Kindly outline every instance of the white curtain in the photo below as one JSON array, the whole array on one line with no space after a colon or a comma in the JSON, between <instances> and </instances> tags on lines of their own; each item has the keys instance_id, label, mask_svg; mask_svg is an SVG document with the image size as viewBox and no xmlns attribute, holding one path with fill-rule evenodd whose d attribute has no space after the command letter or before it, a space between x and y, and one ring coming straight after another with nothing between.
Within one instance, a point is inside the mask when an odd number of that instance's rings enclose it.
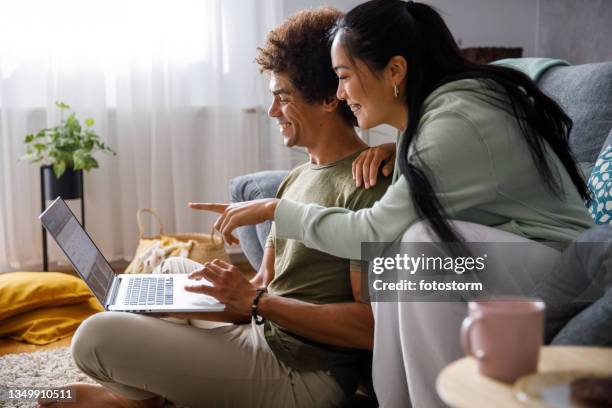
<instances>
[{"instance_id":1,"label":"white curtain","mask_svg":"<svg viewBox=\"0 0 612 408\"><path fill-rule=\"evenodd\" d=\"M228 201L228 179L238 175L259 170L290 167L292 158L265 112L268 101L267 79L260 75L254 60L256 47L262 44L265 34L281 21L282 12L280 0L125 1L121 0L87 1L18 1L2 9L0 20L0 271L15 268L23 269L41 263L40 189L38 165L16 160L24 151L23 137L59 122L59 114L54 101L62 101L70 105L81 121L90 117L95 120L94 130L118 153L114 157L97 154L100 168L85 174L85 199L86 229L109 260L130 259L138 240L135 212L141 207L152 207L161 214L166 232L209 231L215 216L187 209L187 201ZM62 259L57 248L51 248L52 261ZM79 213L79 204L74 202L70 205Z\"/></svg>"}]
</instances>

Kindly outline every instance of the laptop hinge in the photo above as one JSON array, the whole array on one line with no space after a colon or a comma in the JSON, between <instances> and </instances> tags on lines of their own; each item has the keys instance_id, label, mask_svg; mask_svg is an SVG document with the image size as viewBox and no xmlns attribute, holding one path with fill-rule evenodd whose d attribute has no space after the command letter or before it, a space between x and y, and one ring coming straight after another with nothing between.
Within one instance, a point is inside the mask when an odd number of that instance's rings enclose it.
<instances>
[{"instance_id":1,"label":"laptop hinge","mask_svg":"<svg viewBox=\"0 0 612 408\"><path fill-rule=\"evenodd\" d=\"M116 304L115 303L118 292L118 288L120 287L121 279L123 279L119 276L114 276L112 281L111 290L108 297L107 305L105 305L105 308L108 308L108 306Z\"/></svg>"}]
</instances>

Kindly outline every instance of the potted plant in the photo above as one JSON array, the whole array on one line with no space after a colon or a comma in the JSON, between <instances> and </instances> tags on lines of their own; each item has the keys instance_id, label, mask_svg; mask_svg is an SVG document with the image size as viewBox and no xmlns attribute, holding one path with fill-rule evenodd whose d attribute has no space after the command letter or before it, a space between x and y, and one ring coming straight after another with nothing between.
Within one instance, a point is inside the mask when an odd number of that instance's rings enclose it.
<instances>
[{"instance_id":1,"label":"potted plant","mask_svg":"<svg viewBox=\"0 0 612 408\"><path fill-rule=\"evenodd\" d=\"M66 199L82 198L82 171L100 167L93 155L96 151L101 151L115 155L114 151L104 144L92 128L94 120L90 118L84 120L84 129L74 113L70 113L64 120L64 112L71 107L63 102L56 102L56 106L61 110L61 124L55 127L42 129L37 134L30 134L25 137L26 153L19 159L30 161L34 163L41 162L41 185L42 199L53 199L60 196Z\"/></svg>"}]
</instances>

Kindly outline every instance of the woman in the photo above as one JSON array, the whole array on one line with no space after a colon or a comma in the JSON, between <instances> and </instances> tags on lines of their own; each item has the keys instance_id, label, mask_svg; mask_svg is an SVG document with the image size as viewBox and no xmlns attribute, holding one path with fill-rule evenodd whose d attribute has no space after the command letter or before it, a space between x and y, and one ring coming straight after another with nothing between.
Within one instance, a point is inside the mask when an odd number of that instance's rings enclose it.
<instances>
[{"instance_id":1,"label":"woman","mask_svg":"<svg viewBox=\"0 0 612 408\"><path fill-rule=\"evenodd\" d=\"M440 240L444 242L468 241L525 242L551 265L562 249L593 223L582 201L589 201L589 193L569 149L568 135L572 125L570 118L525 75L504 67L471 63L464 58L439 14L427 5L404 1L373 0L356 7L338 22L333 34L332 62L339 79L337 96L348 103L363 129L387 123L401 131L395 163L394 182L375 207L354 212L344 209L306 205L285 200L269 199L230 205L197 204L191 207L222 212L216 225L228 242L238 242L231 233L236 227L274 219L278 237L301 240L308 246L342 257L354 259L361 256L361 242L392 242L400 239L416 241ZM440 368L459 356L457 327L465 314L464 305L420 304L414 303L372 303L376 321L373 371L376 393L382 406L406 406L409 398L414 406L433 406L441 404L434 390L435 377ZM382 158L389 161L394 153L386 146L371 151L356 164L357 179L363 176L366 186L375 182L375 175ZM432 356L423 352L425 342Z\"/></svg>"}]
</instances>

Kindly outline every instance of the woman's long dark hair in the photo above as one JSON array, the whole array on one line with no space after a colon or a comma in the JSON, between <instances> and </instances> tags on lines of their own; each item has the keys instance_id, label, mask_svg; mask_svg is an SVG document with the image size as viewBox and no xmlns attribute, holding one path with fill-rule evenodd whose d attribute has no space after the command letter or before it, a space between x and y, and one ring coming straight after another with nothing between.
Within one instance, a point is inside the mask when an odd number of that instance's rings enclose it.
<instances>
[{"instance_id":1,"label":"woman's long dark hair","mask_svg":"<svg viewBox=\"0 0 612 408\"><path fill-rule=\"evenodd\" d=\"M468 61L461 53L443 19L433 8L425 4L395 0L372 0L355 7L339 20L332 34L340 35L339 40L351 58L361 60L374 72L380 72L394 55L405 57L408 65L405 96L408 109L408 126L398 152L400 169L409 184L412 199L419 214L431 227L442 242L461 242L461 238L450 226L447 213L435 194L433 186L426 173L432 173L425 167L418 167L408 161L408 148L415 140L424 101L437 87L456 80L469 78L483 80L489 88L500 92L500 107L511 110L517 121L538 171L550 190L559 196L564 193L561 184L553 174L546 152L546 144L550 146L565 167L581 197L588 202L590 197L586 184L577 167L568 143L572 122L559 105L541 91L531 79L519 71L500 66L479 64Z\"/></svg>"}]
</instances>

